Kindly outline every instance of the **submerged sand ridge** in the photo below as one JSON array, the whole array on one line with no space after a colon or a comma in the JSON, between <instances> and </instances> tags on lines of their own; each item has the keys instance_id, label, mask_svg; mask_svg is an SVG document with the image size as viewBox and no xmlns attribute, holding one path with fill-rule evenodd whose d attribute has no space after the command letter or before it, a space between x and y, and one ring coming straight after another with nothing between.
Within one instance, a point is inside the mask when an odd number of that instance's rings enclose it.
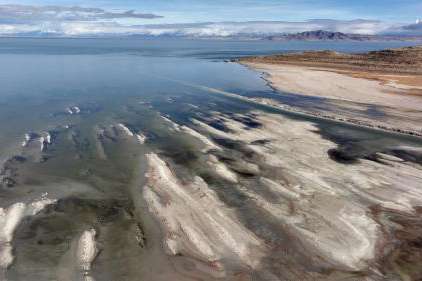
<instances>
[{"instance_id":1,"label":"submerged sand ridge","mask_svg":"<svg viewBox=\"0 0 422 281\"><path fill-rule=\"evenodd\" d=\"M196 177L191 184L183 184L177 180L166 164L155 154L147 155L150 170L147 175L148 182L144 189L144 196L149 205L152 212L164 223L165 233L165 248L170 255L185 254L195 257L220 271L221 276L225 276L224 267L224 259L231 259L239 262L239 266L256 267L256 263L262 255L262 249L259 251L260 243L255 236L241 225L216 197L201 178Z\"/></svg>"},{"instance_id":2,"label":"submerged sand ridge","mask_svg":"<svg viewBox=\"0 0 422 281\"><path fill-rule=\"evenodd\" d=\"M133 281L140 276L153 280L323 280L396 280L398 275L415 276L407 270L408 248L417 254L421 251L414 242L421 236L416 228L408 228L400 234L410 217L416 226L420 221L418 207L422 205L422 170L418 159L421 149L408 143L404 145L380 145L371 152L360 154L330 137L321 125L305 119L292 119L283 115L257 110L234 113L217 109L190 115L185 123L171 116L156 112L153 125L147 129L130 122L114 121L89 127L86 134L91 137L89 145L80 147L82 136L74 126L56 133L55 140L46 151L52 155L43 162L18 162L11 166L22 174L21 165L29 165L32 169L55 163L60 155L57 149L63 142L67 147L66 161L77 161L84 156L81 149L91 148L92 166L76 176L79 180L88 179L88 185L72 191L69 186L53 185L51 195L60 199L32 217L16 231L18 238L13 241L17 258L5 272L17 276L65 276L87 280L118 279L122 275ZM25 186L18 180L14 188L1 190L10 196L24 192L39 191L43 186ZM52 271L39 270L47 260ZM145 136L145 142L140 142L137 135ZM9 204L3 210L7 218ZM356 138L351 143L360 143Z\"/></svg>"},{"instance_id":3,"label":"submerged sand ridge","mask_svg":"<svg viewBox=\"0 0 422 281\"><path fill-rule=\"evenodd\" d=\"M229 149L248 151L250 158L236 159L218 163L233 174L236 160L260 166L253 179L239 174L236 182L219 173L213 174L221 178L223 187L210 186L197 176L188 182L177 178L170 163L164 161L155 154L148 155L148 182L143 191L150 210L156 217L164 232L163 241L168 255L189 257L209 265L205 271L197 264L196 269L232 280L239 270L246 276L257 274L259 280L297 280L300 273L300 280L339 280L343 278L353 278L353 271L372 280L390 280L390 269L384 267L383 262L399 245L391 235L398 226L394 222L379 219L381 214L372 213L375 206L405 214L415 214L417 207L422 205L422 193L419 187L422 180L422 169L397 157L379 153L383 162L361 159L358 163L347 165L333 160L327 152L337 146L314 132L318 129L311 123L296 121L278 115L253 112L261 126L254 128L245 127L244 123L237 121L247 117L240 115L235 118L216 112L212 120L194 120L196 134L206 148L213 139L222 144L222 140L239 144ZM219 150L227 148L220 145L218 150L205 150L203 163L211 172L214 164L222 158ZM236 217L223 197L227 196L230 189L243 197ZM216 129L208 124L214 119L224 123L225 130ZM244 222L250 213L262 226L253 226ZM260 229L269 227L275 220L283 231L266 230L265 234ZM283 255L276 251L279 238L284 248ZM279 268L271 270L271 264L278 262L285 263ZM329 275L319 272L324 270L332 271ZM214 163L207 160L213 153ZM309 268L320 268L315 272ZM286 243L287 236L292 240Z\"/></svg>"}]
</instances>

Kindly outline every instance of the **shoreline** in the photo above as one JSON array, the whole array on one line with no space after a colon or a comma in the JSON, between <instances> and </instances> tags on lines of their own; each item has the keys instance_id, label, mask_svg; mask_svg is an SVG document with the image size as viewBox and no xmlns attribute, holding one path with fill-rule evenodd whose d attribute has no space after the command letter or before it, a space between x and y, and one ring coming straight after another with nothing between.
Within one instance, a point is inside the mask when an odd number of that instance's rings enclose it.
<instances>
[{"instance_id":1,"label":"shoreline","mask_svg":"<svg viewBox=\"0 0 422 281\"><path fill-rule=\"evenodd\" d=\"M313 117L325 120L338 122L359 127L376 130L389 133L394 133L406 136L412 136L422 138L422 132L408 130L404 130L399 128L391 127L386 127L382 125L378 125L374 123L367 123L361 120L357 120L349 119L344 117L333 115L324 114L319 112L313 112L302 110L299 108L281 104L273 100L274 104L269 103L265 101L259 101L260 97L256 99L251 99L249 100L264 105L269 106L275 109L286 111L293 113L299 114L310 117Z\"/></svg>"},{"instance_id":2,"label":"shoreline","mask_svg":"<svg viewBox=\"0 0 422 281\"><path fill-rule=\"evenodd\" d=\"M411 110L414 115L413 117L418 118L417 111L422 108L422 96L413 93L412 90L422 93L422 90L417 87L412 89L400 88L401 84L386 85L385 81L376 81L375 79L359 77L359 73L354 71L353 75L350 73L339 73L338 69L321 68L317 66L312 67L308 66L279 63L255 62L248 58L235 60L239 64L252 70L260 73L260 76L270 88L279 93L287 92L298 96L319 97L334 105L337 103L356 103L356 107L371 106L379 106L378 100L386 111L390 110L396 113L402 110L404 114ZM346 114L331 113L329 110L307 110L301 107L288 105L274 99L266 98L248 98L255 102L287 111L324 119L387 132L391 132L403 135L422 137L422 130L417 127L417 120L398 120L404 118L398 118L389 112L385 112L389 120L381 120L378 122L368 120L371 116L362 117L353 112L352 109ZM300 86L294 84L295 80L302 79L299 71L308 71L318 73L328 73L331 75L338 75L352 79L352 82L362 84L362 82L367 83L379 84L380 90L380 94L371 102L363 102L359 100L359 96L353 100L348 97L332 96L325 94L333 92L333 88L328 91L322 91L318 94L314 94L309 88L307 93L303 94L300 90ZM294 82L286 87L283 79L281 84L276 79L281 79L284 77L278 72L280 67L283 71L292 67L299 72L288 77ZM409 108L400 106L396 106L395 101L404 97L409 99ZM383 93L385 87L395 88L401 94L391 94ZM322 79L314 84L324 83L332 83L332 77L320 77ZM392 100L383 101L384 95ZM420 104L415 104L412 100L420 100ZM349 90L346 86L344 88L345 93ZM361 72L363 77L368 72ZM362 90L367 90L364 86ZM371 92L371 88L366 92Z\"/></svg>"},{"instance_id":3,"label":"shoreline","mask_svg":"<svg viewBox=\"0 0 422 281\"><path fill-rule=\"evenodd\" d=\"M395 128L387 128L379 127L372 125L367 125L363 123L358 123L350 121L344 120L340 120L333 118L325 117L322 115L315 114L302 110L299 108L288 107L286 104L278 103L273 99L274 104L266 103L258 100L261 98L255 98L247 97L234 93L226 92L218 89L206 87L198 86L190 84L185 84L188 86L207 91L212 93L221 95L246 102L273 109L281 112L285 114L291 114L298 117L303 118L313 118L319 120L323 120L327 121L336 122L350 126L355 126L361 128L373 130L390 134L394 134L405 137L415 137L419 139L422 138L422 132L412 131L405 131ZM274 88L270 84L269 87ZM263 79L266 81L265 78L261 77ZM257 70L251 69L257 71Z\"/></svg>"}]
</instances>

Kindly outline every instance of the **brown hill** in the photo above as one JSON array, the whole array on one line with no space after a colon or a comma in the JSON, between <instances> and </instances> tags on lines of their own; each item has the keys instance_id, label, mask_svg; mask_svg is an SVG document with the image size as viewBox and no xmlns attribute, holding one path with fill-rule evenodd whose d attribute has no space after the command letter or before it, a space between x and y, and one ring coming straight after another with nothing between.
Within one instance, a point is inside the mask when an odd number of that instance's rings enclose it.
<instances>
[{"instance_id":1,"label":"brown hill","mask_svg":"<svg viewBox=\"0 0 422 281\"><path fill-rule=\"evenodd\" d=\"M341 53L330 51L312 51L300 53L292 53L276 55L243 58L239 61L252 62L268 63L275 64L289 64L324 67L340 69L344 70L369 71L388 73L395 73L422 74L422 46L409 47L368 52L369 53L349 54Z\"/></svg>"}]
</instances>

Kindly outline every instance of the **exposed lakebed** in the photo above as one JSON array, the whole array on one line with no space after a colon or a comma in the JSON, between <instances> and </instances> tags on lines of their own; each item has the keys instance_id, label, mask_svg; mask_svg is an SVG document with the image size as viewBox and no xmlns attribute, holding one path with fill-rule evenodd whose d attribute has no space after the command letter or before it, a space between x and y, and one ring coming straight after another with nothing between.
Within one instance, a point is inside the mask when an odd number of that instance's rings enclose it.
<instances>
[{"instance_id":1,"label":"exposed lakebed","mask_svg":"<svg viewBox=\"0 0 422 281\"><path fill-rule=\"evenodd\" d=\"M234 47L214 42L208 44L222 47L210 57L211 50L193 42L175 42L175 50L160 49L161 43L135 41L104 50L104 44L112 44L106 40L71 41L75 48L58 51L57 43L66 45L66 41L42 40L12 42L15 52L2 50L0 132L0 263L2 278L6 280L399 280L420 279L422 182L422 141L418 138L383 132L297 114L256 103L248 98L279 96L254 72L236 64L226 63L216 58ZM253 53L254 43L237 43L236 47ZM285 98L285 103L306 104L312 101ZM261 52L270 52L269 47L261 47ZM191 46L191 53L181 52Z\"/></svg>"}]
</instances>

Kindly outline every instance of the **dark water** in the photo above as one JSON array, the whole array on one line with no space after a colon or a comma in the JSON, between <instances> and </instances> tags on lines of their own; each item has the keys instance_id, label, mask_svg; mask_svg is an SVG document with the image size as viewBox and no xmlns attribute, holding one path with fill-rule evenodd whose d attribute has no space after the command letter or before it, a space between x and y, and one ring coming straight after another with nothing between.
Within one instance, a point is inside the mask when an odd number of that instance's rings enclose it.
<instances>
[{"instance_id":1,"label":"dark water","mask_svg":"<svg viewBox=\"0 0 422 281\"><path fill-rule=\"evenodd\" d=\"M215 58L228 58L249 55L267 54L285 51L322 50L333 50L345 52L363 52L388 48L393 48L416 45L418 42L402 42L398 41L380 42L355 42L293 41L284 42L270 41L239 41L172 39L135 39L131 38L95 39L57 39L3 38L0 41L0 53L11 54L55 54L59 55L82 54L106 54L115 53L145 56L180 57Z\"/></svg>"},{"instance_id":2,"label":"dark water","mask_svg":"<svg viewBox=\"0 0 422 281\"><path fill-rule=\"evenodd\" d=\"M0 189L0 207L5 208L16 202L33 200L45 192L55 198L60 198L59 204L49 208L42 215L19 226L15 241L16 262L8 271L9 280L52 280L72 266L71 258L66 256L77 234L93 225L103 233L105 249L98 261L98 272L107 272L103 280L114 280L113 275L128 281L145 269L126 259L113 259L115 252L139 261L145 253L132 247L131 242L120 241L120 235L137 227L138 217L131 211L138 200L133 198L132 184L143 168L138 159L148 150L159 151L176 162L194 168L194 160L197 155L196 142L169 131L160 115L164 115L181 124L190 124L190 118L209 115L211 111L230 113L245 113L257 109L284 114L292 118L316 122L323 136L338 143L350 157L365 157L388 146L402 144L421 145L417 139L326 121L298 116L215 93L206 89L215 89L249 97L275 97L276 93L257 74L235 63L225 63L224 59L247 55L268 54L283 51L326 49L351 52L357 52L409 45L411 43L395 42L328 43L324 42L267 42L111 39L0 39L0 164L5 164L7 175L15 181ZM142 131L148 138L147 145L141 148L123 140L110 138L102 143L108 162L99 156L97 130L121 122L133 131ZM52 144L40 155L24 154L25 159L15 158L22 153L22 142L26 133L40 134L49 131L53 139ZM278 99L288 104L304 106L319 100L287 95ZM78 114L67 114L67 108L76 107L82 111ZM260 125L249 119L243 121L251 127Z\"/></svg>"}]
</instances>

